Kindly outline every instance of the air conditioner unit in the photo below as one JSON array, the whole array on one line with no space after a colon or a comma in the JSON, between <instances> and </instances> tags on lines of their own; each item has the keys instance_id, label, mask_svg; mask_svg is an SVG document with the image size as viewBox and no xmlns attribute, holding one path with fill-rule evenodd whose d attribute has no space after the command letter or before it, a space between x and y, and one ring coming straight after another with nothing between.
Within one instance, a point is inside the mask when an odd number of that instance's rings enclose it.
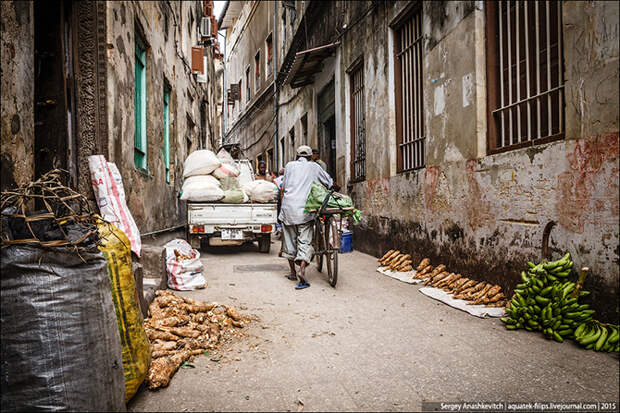
<instances>
[{"instance_id":1,"label":"air conditioner unit","mask_svg":"<svg viewBox=\"0 0 620 413\"><path fill-rule=\"evenodd\" d=\"M200 33L201 37L206 38L210 38L211 36L211 19L208 17L202 17L200 24Z\"/></svg>"}]
</instances>

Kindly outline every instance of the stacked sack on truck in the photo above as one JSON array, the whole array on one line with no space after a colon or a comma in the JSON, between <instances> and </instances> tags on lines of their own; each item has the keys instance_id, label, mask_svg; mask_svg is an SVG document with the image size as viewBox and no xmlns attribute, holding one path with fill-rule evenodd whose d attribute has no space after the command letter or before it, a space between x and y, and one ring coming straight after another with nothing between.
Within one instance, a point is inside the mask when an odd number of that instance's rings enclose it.
<instances>
[{"instance_id":1,"label":"stacked sack on truck","mask_svg":"<svg viewBox=\"0 0 620 413\"><path fill-rule=\"evenodd\" d=\"M240 163L238 168L230 154L223 148L216 154L208 150L198 150L191 153L185 161L183 174L184 180L182 191L181 200L187 200L197 202L219 202L236 204L250 201L263 203L276 201L278 191L275 184L262 180L254 181L251 168L245 163Z\"/></svg>"},{"instance_id":2,"label":"stacked sack on truck","mask_svg":"<svg viewBox=\"0 0 620 413\"><path fill-rule=\"evenodd\" d=\"M181 200L188 200L198 202L211 202L218 201L224 197L224 192L221 188L219 180L211 175L216 169L220 168L221 162L213 152L208 150L198 150L191 153L185 161L183 176L184 180L182 190Z\"/></svg>"}]
</instances>

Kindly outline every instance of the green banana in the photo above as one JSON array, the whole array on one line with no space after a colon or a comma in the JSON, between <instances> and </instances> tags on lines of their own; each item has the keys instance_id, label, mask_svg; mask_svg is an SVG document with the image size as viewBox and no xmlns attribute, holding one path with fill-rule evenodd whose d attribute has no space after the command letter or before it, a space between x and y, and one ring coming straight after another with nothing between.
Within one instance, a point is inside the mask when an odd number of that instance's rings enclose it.
<instances>
[{"instance_id":1,"label":"green banana","mask_svg":"<svg viewBox=\"0 0 620 413\"><path fill-rule=\"evenodd\" d=\"M542 297L538 295L535 298L536 302L542 305L546 305L545 306L551 301L548 298Z\"/></svg>"},{"instance_id":2,"label":"green banana","mask_svg":"<svg viewBox=\"0 0 620 413\"><path fill-rule=\"evenodd\" d=\"M554 287L552 286L548 286L540 291L540 295L545 297L551 293L551 292Z\"/></svg>"},{"instance_id":3,"label":"green banana","mask_svg":"<svg viewBox=\"0 0 620 413\"><path fill-rule=\"evenodd\" d=\"M506 329L511 330L515 330L519 328L517 325L511 324L507 324L505 325Z\"/></svg>"},{"instance_id":4,"label":"green banana","mask_svg":"<svg viewBox=\"0 0 620 413\"><path fill-rule=\"evenodd\" d=\"M589 334L582 338L581 343L582 345L586 346L590 344L596 343L602 333L602 332L600 328L597 323L594 327L594 331L589 333Z\"/></svg>"},{"instance_id":5,"label":"green banana","mask_svg":"<svg viewBox=\"0 0 620 413\"><path fill-rule=\"evenodd\" d=\"M594 347L596 351L600 351L603 346L605 343L609 333L606 327L604 326L600 326L601 332L601 333Z\"/></svg>"},{"instance_id":6,"label":"green banana","mask_svg":"<svg viewBox=\"0 0 620 413\"><path fill-rule=\"evenodd\" d=\"M608 337L608 342L611 344L617 343L620 337L620 333L617 327L616 326L612 326L611 328L612 330L612 334L611 332L609 339Z\"/></svg>"},{"instance_id":7,"label":"green banana","mask_svg":"<svg viewBox=\"0 0 620 413\"><path fill-rule=\"evenodd\" d=\"M574 333L576 338L580 338L582 333L583 333L586 327L586 323L581 323L577 328Z\"/></svg>"},{"instance_id":8,"label":"green banana","mask_svg":"<svg viewBox=\"0 0 620 413\"><path fill-rule=\"evenodd\" d=\"M558 342L563 342L563 338L562 337L558 332L554 331L553 332L553 338Z\"/></svg>"}]
</instances>

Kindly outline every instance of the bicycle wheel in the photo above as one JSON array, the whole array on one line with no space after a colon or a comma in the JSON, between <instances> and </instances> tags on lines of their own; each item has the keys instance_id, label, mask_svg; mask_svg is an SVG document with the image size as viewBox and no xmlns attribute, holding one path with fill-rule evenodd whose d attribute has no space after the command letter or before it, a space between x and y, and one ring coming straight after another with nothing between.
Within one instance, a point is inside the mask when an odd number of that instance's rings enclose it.
<instances>
[{"instance_id":1,"label":"bicycle wheel","mask_svg":"<svg viewBox=\"0 0 620 413\"><path fill-rule=\"evenodd\" d=\"M324 253L320 252L325 250L325 246L323 244L323 235L320 222L318 219L315 222L314 245L315 253L315 257L318 271L322 273L323 265L323 254Z\"/></svg>"},{"instance_id":2,"label":"bicycle wheel","mask_svg":"<svg viewBox=\"0 0 620 413\"><path fill-rule=\"evenodd\" d=\"M331 217L325 220L325 229L323 233L324 244L326 248L326 263L328 274L328 280L332 288L336 286L338 275L338 255L339 245L332 245L332 239L336 244L339 240L337 229L335 225L335 221Z\"/></svg>"}]
</instances>

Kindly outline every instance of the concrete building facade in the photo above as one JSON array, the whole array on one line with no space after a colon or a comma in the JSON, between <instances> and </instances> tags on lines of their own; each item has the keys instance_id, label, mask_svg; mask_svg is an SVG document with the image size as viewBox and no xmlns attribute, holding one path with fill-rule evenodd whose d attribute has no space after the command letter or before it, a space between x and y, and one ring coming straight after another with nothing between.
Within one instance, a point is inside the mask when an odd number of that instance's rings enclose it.
<instances>
[{"instance_id":1,"label":"concrete building facade","mask_svg":"<svg viewBox=\"0 0 620 413\"><path fill-rule=\"evenodd\" d=\"M177 197L181 185L183 162L189 152L197 148L214 148L221 133L217 115L218 96L214 59L220 58L216 37L217 25L211 1L173 2L117 2L30 2L10 1L2 3L2 54L13 58L2 60L2 189L28 182L56 166L69 171L73 186L93 200L87 157L94 154L104 154L108 161L116 163L123 178L127 202L141 232L146 233L182 225L185 221L184 207ZM204 16L212 33L203 33L198 30Z\"/></svg>"},{"instance_id":2,"label":"concrete building facade","mask_svg":"<svg viewBox=\"0 0 620 413\"><path fill-rule=\"evenodd\" d=\"M226 46L225 66L227 95L225 143L239 143L242 155L256 161L264 160L268 162L268 170L273 172L275 155L273 138L275 128L273 104L273 73L274 69L273 58L273 44L274 39L273 28L273 8L276 1L255 1L251 2L229 2L220 18L221 29L225 30Z\"/></svg>"},{"instance_id":3,"label":"concrete building facade","mask_svg":"<svg viewBox=\"0 0 620 413\"><path fill-rule=\"evenodd\" d=\"M426 256L456 272L497 283L511 293L527 260L539 261L544 237L555 257L570 250L576 267L590 267L586 288L593 291L589 299L604 320L618 321L619 240L618 87L618 4L611 2L394 2L321 2L281 1L275 6L278 104L275 130L278 165L293 158L293 149L303 143L319 148L333 175L364 213L362 223L354 228L354 248L377 256L392 247L408 251L417 261ZM248 132L258 143L246 148L248 157L259 156L274 140ZM265 18L262 25L271 27L271 20ZM248 1L243 7L258 7Z\"/></svg>"}]
</instances>

